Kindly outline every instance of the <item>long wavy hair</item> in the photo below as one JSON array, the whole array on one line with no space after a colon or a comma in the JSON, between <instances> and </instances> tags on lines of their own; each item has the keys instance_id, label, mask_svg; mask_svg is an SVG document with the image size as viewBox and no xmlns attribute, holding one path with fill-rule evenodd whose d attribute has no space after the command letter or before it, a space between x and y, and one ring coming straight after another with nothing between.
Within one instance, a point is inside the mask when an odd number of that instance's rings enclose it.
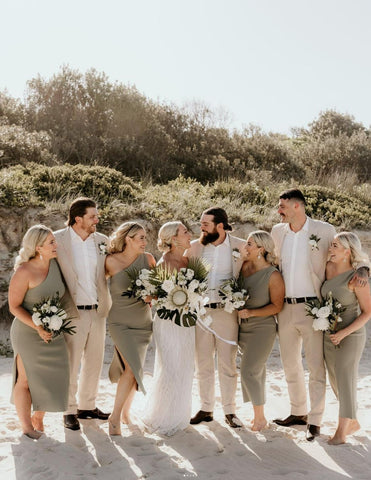
<instances>
[{"instance_id":1,"label":"long wavy hair","mask_svg":"<svg viewBox=\"0 0 371 480\"><path fill-rule=\"evenodd\" d=\"M113 234L110 238L109 253L120 253L124 251L126 247L126 237L133 238L140 230L144 230L144 227L140 224L136 222L126 222L121 224Z\"/></svg>"},{"instance_id":2,"label":"long wavy hair","mask_svg":"<svg viewBox=\"0 0 371 480\"><path fill-rule=\"evenodd\" d=\"M22 264L27 262L32 258L36 257L38 247L43 245L48 235L52 233L52 230L44 225L41 224L30 227L24 236L22 242L22 246L15 260L14 271Z\"/></svg>"},{"instance_id":3,"label":"long wavy hair","mask_svg":"<svg viewBox=\"0 0 371 480\"><path fill-rule=\"evenodd\" d=\"M258 247L262 247L264 250L263 255L266 261L274 266L278 266L278 260L274 252L275 248L274 242L271 236L268 232L261 230L251 232L248 236L248 238L252 238L255 242Z\"/></svg>"},{"instance_id":4,"label":"long wavy hair","mask_svg":"<svg viewBox=\"0 0 371 480\"><path fill-rule=\"evenodd\" d=\"M350 261L353 268L356 268L358 264L362 263L369 267L370 267L370 261L368 255L363 251L361 243L358 236L352 232L347 232L343 231L335 235L334 239L337 239L343 247L350 250Z\"/></svg>"}]
</instances>

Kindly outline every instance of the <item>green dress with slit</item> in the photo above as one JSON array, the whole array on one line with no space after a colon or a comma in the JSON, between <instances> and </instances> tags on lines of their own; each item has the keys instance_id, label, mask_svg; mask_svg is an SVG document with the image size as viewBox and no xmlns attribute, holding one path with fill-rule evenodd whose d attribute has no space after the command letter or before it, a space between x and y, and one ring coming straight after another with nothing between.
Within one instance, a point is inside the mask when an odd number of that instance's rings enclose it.
<instances>
[{"instance_id":1,"label":"green dress with slit","mask_svg":"<svg viewBox=\"0 0 371 480\"><path fill-rule=\"evenodd\" d=\"M265 392L266 370L266 362L272 350L276 335L276 322L274 316L266 316L264 317L250 317L246 319L241 319L238 344L241 350L241 362L240 369L242 393L244 402L251 401L254 406L265 404L266 398ZM250 309L255 309L263 307L271 303L269 289L269 283L272 273L278 270L273 266L269 266L249 276L244 278L244 287L247 291L249 296L245 304L245 308Z\"/></svg>"},{"instance_id":2,"label":"green dress with slit","mask_svg":"<svg viewBox=\"0 0 371 480\"><path fill-rule=\"evenodd\" d=\"M24 365L34 411L48 411L53 412L66 411L68 403L69 373L69 364L68 353L63 333L56 337L48 344L43 341L36 330L27 325L17 318L14 318L10 332L11 341L14 353L13 376L13 389L17 378L17 370L16 359L18 354L21 358ZM58 291L61 298L65 292L65 286L56 260L52 258L47 276L41 284L27 291L22 304L23 308L32 315L34 304L55 295ZM13 401L13 390L12 391L12 403Z\"/></svg>"},{"instance_id":3,"label":"green dress with slit","mask_svg":"<svg viewBox=\"0 0 371 480\"><path fill-rule=\"evenodd\" d=\"M146 254L140 254L136 260L127 268L113 275L110 280L110 289L112 301L112 306L108 316L108 321L109 331L115 346L113 359L109 369L109 377L112 383L116 383L125 369L125 361L129 365L135 377L139 390L146 393L143 383L143 367L146 355L148 345L152 336L152 318L150 306L142 301L134 297L122 296L122 293L127 291L131 283L127 271L134 268L139 271L144 268L149 269L149 266Z\"/></svg>"},{"instance_id":4,"label":"green dress with slit","mask_svg":"<svg viewBox=\"0 0 371 480\"><path fill-rule=\"evenodd\" d=\"M324 353L330 384L335 394L339 401L339 417L345 418L356 419L357 407L357 380L359 363L365 346L366 338L366 327L364 326L344 338L339 344L339 348L335 348L329 337L329 333L325 331L324 338ZM342 321L337 324L337 330L343 329L352 323L360 315L360 310L357 298L354 292L349 289L348 285L354 274L354 270L350 270L336 276L324 282L321 288L321 294L324 298L331 291L334 298L340 302L345 309L341 315Z\"/></svg>"}]
</instances>

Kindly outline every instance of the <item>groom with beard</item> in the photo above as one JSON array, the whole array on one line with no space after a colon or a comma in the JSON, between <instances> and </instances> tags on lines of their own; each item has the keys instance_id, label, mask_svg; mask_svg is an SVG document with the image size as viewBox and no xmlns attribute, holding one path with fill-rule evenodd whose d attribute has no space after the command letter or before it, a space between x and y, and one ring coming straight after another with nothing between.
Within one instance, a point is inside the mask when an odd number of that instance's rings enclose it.
<instances>
[{"instance_id":1,"label":"groom with beard","mask_svg":"<svg viewBox=\"0 0 371 480\"><path fill-rule=\"evenodd\" d=\"M236 362L238 331L239 326L237 312L228 313L223 309L218 292L220 286L227 280L233 277L238 277L242 264L239 253L239 249L245 242L241 239L235 237L227 233L233 229L229 224L227 214L223 208L211 208L204 211L201 217L201 234L199 239L191 242L191 248L184 253L188 257L202 257L211 267L208 277L208 290L206 294L209 300L205 306L207 311L206 315L212 318L211 328L215 333L207 331L200 327L196 327L196 375L198 380L201 405L200 411L190 420L190 424L198 424L203 421L208 422L213 421L213 412L215 401L215 354L217 354L217 364L221 393L221 397L226 423L233 428L240 427L242 423L235 414L235 397L237 385L237 373ZM236 343L234 344L228 343L224 340Z\"/></svg>"}]
</instances>

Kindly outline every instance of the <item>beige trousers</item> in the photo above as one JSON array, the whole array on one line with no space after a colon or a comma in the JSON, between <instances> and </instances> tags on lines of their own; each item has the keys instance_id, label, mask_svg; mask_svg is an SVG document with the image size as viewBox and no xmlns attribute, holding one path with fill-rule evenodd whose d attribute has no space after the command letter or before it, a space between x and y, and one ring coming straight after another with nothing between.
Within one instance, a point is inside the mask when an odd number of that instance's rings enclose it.
<instances>
[{"instance_id":1,"label":"beige trousers","mask_svg":"<svg viewBox=\"0 0 371 480\"><path fill-rule=\"evenodd\" d=\"M225 414L230 414L235 413L235 397L237 385L237 372L236 363L237 345L231 345L219 339L213 333L203 330L200 326L196 326L196 375L198 380L201 405L201 410L209 412L213 412L215 401L215 356L217 353L217 364L223 410ZM222 338L228 340L237 342L238 338L238 329L237 312L231 314L226 312L222 309L207 309L206 315L211 316L213 321L210 327L213 330Z\"/></svg>"},{"instance_id":2,"label":"beige trousers","mask_svg":"<svg viewBox=\"0 0 371 480\"><path fill-rule=\"evenodd\" d=\"M325 405L326 377L324 362L323 343L323 332L312 330L312 318L306 315L304 304L289 305L285 302L283 310L278 314L278 328L281 357L287 383L292 415L308 415L308 424L320 426ZM302 357L302 347L304 347L305 358L309 372L309 387L310 409L309 414L307 407L307 398Z\"/></svg>"},{"instance_id":3,"label":"beige trousers","mask_svg":"<svg viewBox=\"0 0 371 480\"><path fill-rule=\"evenodd\" d=\"M76 414L78 408L84 410L90 410L96 408L96 398L98 390L98 385L103 362L106 328L106 322L104 318L99 317L96 310L79 310L79 318L72 320L72 324L76 325L76 333L73 335L65 335L69 355L70 369L70 378L68 404L68 409L64 414ZM77 391L79 400L77 403Z\"/></svg>"}]
</instances>

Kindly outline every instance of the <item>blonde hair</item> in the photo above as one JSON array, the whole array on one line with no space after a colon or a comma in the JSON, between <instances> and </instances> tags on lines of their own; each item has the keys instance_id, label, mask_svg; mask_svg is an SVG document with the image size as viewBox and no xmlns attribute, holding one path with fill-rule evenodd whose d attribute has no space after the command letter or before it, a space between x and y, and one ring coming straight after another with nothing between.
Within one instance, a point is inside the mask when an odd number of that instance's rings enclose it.
<instances>
[{"instance_id":1,"label":"blonde hair","mask_svg":"<svg viewBox=\"0 0 371 480\"><path fill-rule=\"evenodd\" d=\"M133 238L140 230L144 230L144 227L138 223L134 222L126 222L121 224L117 229L112 235L110 239L109 252L112 253L119 253L124 251L126 246L126 237Z\"/></svg>"},{"instance_id":2,"label":"blonde hair","mask_svg":"<svg viewBox=\"0 0 371 480\"><path fill-rule=\"evenodd\" d=\"M52 230L44 225L41 224L30 227L24 236L22 242L22 246L20 250L18 255L15 260L14 271L22 264L27 262L31 259L35 257L37 252L37 248L43 245L48 235L52 234Z\"/></svg>"},{"instance_id":3,"label":"blonde hair","mask_svg":"<svg viewBox=\"0 0 371 480\"><path fill-rule=\"evenodd\" d=\"M158 233L158 240L157 245L159 250L163 252L167 252L171 250L172 244L172 238L178 234L179 227L183 225L181 221L171 221L173 222L168 222L162 225Z\"/></svg>"},{"instance_id":4,"label":"blonde hair","mask_svg":"<svg viewBox=\"0 0 371 480\"><path fill-rule=\"evenodd\" d=\"M336 234L334 238L338 240L343 247L350 250L350 261L353 268L356 268L358 264L362 263L369 267L370 265L370 261L368 255L362 250L362 246L360 241L357 235L352 232L346 232L344 231Z\"/></svg>"},{"instance_id":5,"label":"blonde hair","mask_svg":"<svg viewBox=\"0 0 371 480\"><path fill-rule=\"evenodd\" d=\"M274 252L275 248L274 242L271 236L268 232L261 230L257 230L259 231L254 231L249 234L248 237L253 239L258 247L263 247L264 250L263 255L266 261L275 266L279 263Z\"/></svg>"}]
</instances>

